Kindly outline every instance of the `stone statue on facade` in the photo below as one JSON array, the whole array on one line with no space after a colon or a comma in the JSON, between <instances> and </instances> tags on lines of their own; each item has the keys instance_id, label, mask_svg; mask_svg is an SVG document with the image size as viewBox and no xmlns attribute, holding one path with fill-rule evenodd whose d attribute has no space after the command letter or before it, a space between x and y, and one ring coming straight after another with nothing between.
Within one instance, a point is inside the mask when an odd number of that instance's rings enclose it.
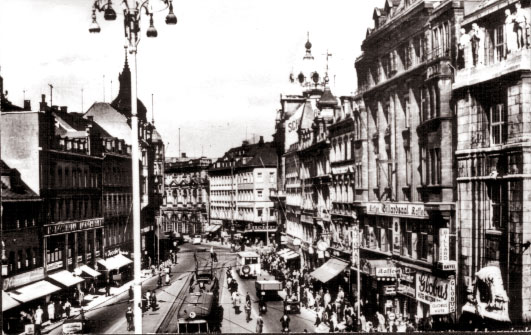
<instances>
[{"instance_id":1,"label":"stone statue on facade","mask_svg":"<svg viewBox=\"0 0 531 335\"><path fill-rule=\"evenodd\" d=\"M468 33L471 35L471 39L473 55L473 64L476 66L481 66L484 64L485 56L484 52L485 34L482 28L479 27L477 23L472 23L472 30Z\"/></svg>"},{"instance_id":2,"label":"stone statue on facade","mask_svg":"<svg viewBox=\"0 0 531 335\"><path fill-rule=\"evenodd\" d=\"M466 32L465 28L461 28L460 31L460 35L458 49L458 55L457 64L459 69L465 68L468 63L467 59L468 53L469 55L471 36Z\"/></svg>"},{"instance_id":3,"label":"stone statue on facade","mask_svg":"<svg viewBox=\"0 0 531 335\"><path fill-rule=\"evenodd\" d=\"M506 54L510 54L510 53L515 51L518 47L517 42L517 36L515 26L515 17L508 8L505 11L504 36L505 35L506 46L505 50Z\"/></svg>"},{"instance_id":4,"label":"stone statue on facade","mask_svg":"<svg viewBox=\"0 0 531 335\"><path fill-rule=\"evenodd\" d=\"M517 36L517 44L519 49L521 49L529 46L529 41L530 23L530 19L528 14L522 7L520 1L515 4L516 9L514 15L515 28Z\"/></svg>"}]
</instances>

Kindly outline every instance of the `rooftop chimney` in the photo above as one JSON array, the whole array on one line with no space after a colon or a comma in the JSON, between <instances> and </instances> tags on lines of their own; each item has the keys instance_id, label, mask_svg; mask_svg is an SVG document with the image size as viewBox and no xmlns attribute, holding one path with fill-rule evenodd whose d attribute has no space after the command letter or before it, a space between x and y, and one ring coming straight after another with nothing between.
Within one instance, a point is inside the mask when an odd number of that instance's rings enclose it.
<instances>
[{"instance_id":1,"label":"rooftop chimney","mask_svg":"<svg viewBox=\"0 0 531 335\"><path fill-rule=\"evenodd\" d=\"M24 111L30 111L31 109L31 101L29 100L24 100L24 106L23 104Z\"/></svg>"},{"instance_id":2,"label":"rooftop chimney","mask_svg":"<svg viewBox=\"0 0 531 335\"><path fill-rule=\"evenodd\" d=\"M186 153L184 152L182 153L181 154L181 158L187 158Z\"/></svg>"},{"instance_id":3,"label":"rooftop chimney","mask_svg":"<svg viewBox=\"0 0 531 335\"><path fill-rule=\"evenodd\" d=\"M243 142L242 140L242 146L248 146L249 145L249 141L248 140L244 140Z\"/></svg>"},{"instance_id":4,"label":"rooftop chimney","mask_svg":"<svg viewBox=\"0 0 531 335\"><path fill-rule=\"evenodd\" d=\"M61 106L60 109L61 112L67 113L68 111L68 107L66 106Z\"/></svg>"},{"instance_id":5,"label":"rooftop chimney","mask_svg":"<svg viewBox=\"0 0 531 335\"><path fill-rule=\"evenodd\" d=\"M59 106L55 105L51 106L52 111L54 112L58 112L59 110Z\"/></svg>"},{"instance_id":6,"label":"rooftop chimney","mask_svg":"<svg viewBox=\"0 0 531 335\"><path fill-rule=\"evenodd\" d=\"M40 109L38 109L42 112L46 111L47 109L46 96L47 95L43 94L41 96Z\"/></svg>"},{"instance_id":7,"label":"rooftop chimney","mask_svg":"<svg viewBox=\"0 0 531 335\"><path fill-rule=\"evenodd\" d=\"M94 117L91 115L89 116L87 116L88 121L93 122L94 121Z\"/></svg>"},{"instance_id":8,"label":"rooftop chimney","mask_svg":"<svg viewBox=\"0 0 531 335\"><path fill-rule=\"evenodd\" d=\"M261 147L264 143L264 139L263 136L260 136L259 141L260 142L258 142Z\"/></svg>"}]
</instances>

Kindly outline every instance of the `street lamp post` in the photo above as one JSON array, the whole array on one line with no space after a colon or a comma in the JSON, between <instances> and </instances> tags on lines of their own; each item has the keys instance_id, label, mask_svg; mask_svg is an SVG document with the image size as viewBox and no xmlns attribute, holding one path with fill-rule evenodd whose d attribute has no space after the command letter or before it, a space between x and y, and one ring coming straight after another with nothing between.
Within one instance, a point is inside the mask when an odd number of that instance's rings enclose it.
<instances>
[{"instance_id":1,"label":"street lamp post","mask_svg":"<svg viewBox=\"0 0 531 335\"><path fill-rule=\"evenodd\" d=\"M147 37L157 37L157 32L153 24L153 14L150 10L149 1L137 2L137 0L123 0L122 5L124 17L124 31L129 52L132 56L131 77L131 143L133 207L133 230L134 252L134 302L133 306L134 316L134 325L135 333L142 334L141 285L141 236L140 213L140 185L139 162L138 119L137 110L137 62L136 60L137 48L139 40L141 12L143 8L146 15L150 16L150 25L146 33ZM99 33L101 29L98 24L96 18L96 11L104 12L104 20L112 21L116 19L116 13L112 7L111 0L95 0L93 6L92 22L89 28L89 33ZM173 12L172 0L161 0L164 4L168 6L169 11L166 17L166 24L173 25L177 23L177 18Z\"/></svg>"}]
</instances>

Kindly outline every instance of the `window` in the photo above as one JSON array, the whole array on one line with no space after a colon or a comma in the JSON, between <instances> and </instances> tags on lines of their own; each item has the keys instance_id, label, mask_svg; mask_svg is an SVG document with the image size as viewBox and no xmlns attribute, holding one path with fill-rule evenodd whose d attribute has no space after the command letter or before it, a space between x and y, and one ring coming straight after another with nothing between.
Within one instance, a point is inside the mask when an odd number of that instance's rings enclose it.
<instances>
[{"instance_id":1,"label":"window","mask_svg":"<svg viewBox=\"0 0 531 335\"><path fill-rule=\"evenodd\" d=\"M492 34L493 47L494 55L494 63L497 63L501 61L505 58L505 50L504 29L504 25L501 25L493 29Z\"/></svg>"},{"instance_id":2,"label":"window","mask_svg":"<svg viewBox=\"0 0 531 335\"><path fill-rule=\"evenodd\" d=\"M405 154L406 164L405 169L406 167L406 172L405 174L406 178L405 182L406 186L410 186L411 185L412 173L412 162L411 151L409 147L408 147L406 148L405 149Z\"/></svg>"},{"instance_id":3,"label":"window","mask_svg":"<svg viewBox=\"0 0 531 335\"><path fill-rule=\"evenodd\" d=\"M355 164L356 182L355 180L356 188L361 188L363 187L362 182L362 163L360 162L356 162Z\"/></svg>"},{"instance_id":4,"label":"window","mask_svg":"<svg viewBox=\"0 0 531 335\"><path fill-rule=\"evenodd\" d=\"M257 192L257 196L258 198L262 198L263 196L263 191L262 189L258 189Z\"/></svg>"},{"instance_id":5,"label":"window","mask_svg":"<svg viewBox=\"0 0 531 335\"><path fill-rule=\"evenodd\" d=\"M275 209L274 208L270 208L270 215L269 213L270 217L275 217Z\"/></svg>"},{"instance_id":6,"label":"window","mask_svg":"<svg viewBox=\"0 0 531 335\"><path fill-rule=\"evenodd\" d=\"M262 181L263 175L262 177L262 172L258 172L257 175L257 181Z\"/></svg>"},{"instance_id":7,"label":"window","mask_svg":"<svg viewBox=\"0 0 531 335\"><path fill-rule=\"evenodd\" d=\"M491 219L490 230L501 230L504 220L505 222L507 197L506 198L507 190L506 183L498 182L491 185L490 188L491 212Z\"/></svg>"},{"instance_id":8,"label":"window","mask_svg":"<svg viewBox=\"0 0 531 335\"><path fill-rule=\"evenodd\" d=\"M262 217L263 215L263 210L262 208L258 208L257 211L257 215L258 217Z\"/></svg>"},{"instance_id":9,"label":"window","mask_svg":"<svg viewBox=\"0 0 531 335\"><path fill-rule=\"evenodd\" d=\"M441 157L440 148L434 148L429 150L428 155L429 153L428 160L428 176L429 184L434 185L440 185L442 176L441 173Z\"/></svg>"},{"instance_id":10,"label":"window","mask_svg":"<svg viewBox=\"0 0 531 335\"><path fill-rule=\"evenodd\" d=\"M401 229L401 256L411 257L412 255L412 223L407 219L400 219Z\"/></svg>"},{"instance_id":11,"label":"window","mask_svg":"<svg viewBox=\"0 0 531 335\"><path fill-rule=\"evenodd\" d=\"M404 96L404 115L405 127L408 128L410 127L410 104L409 94L407 92Z\"/></svg>"},{"instance_id":12,"label":"window","mask_svg":"<svg viewBox=\"0 0 531 335\"><path fill-rule=\"evenodd\" d=\"M275 173L273 172L269 172L269 181L271 182L275 182Z\"/></svg>"},{"instance_id":13,"label":"window","mask_svg":"<svg viewBox=\"0 0 531 335\"><path fill-rule=\"evenodd\" d=\"M491 144L496 145L505 143L507 139L506 111L504 103L500 103L490 107L490 124Z\"/></svg>"}]
</instances>

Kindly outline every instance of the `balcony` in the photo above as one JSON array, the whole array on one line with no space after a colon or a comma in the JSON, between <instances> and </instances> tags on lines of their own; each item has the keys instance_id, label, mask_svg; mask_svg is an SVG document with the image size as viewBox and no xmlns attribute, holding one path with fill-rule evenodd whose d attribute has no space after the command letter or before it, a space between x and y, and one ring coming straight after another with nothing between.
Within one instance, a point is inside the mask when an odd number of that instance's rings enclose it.
<instances>
[{"instance_id":1,"label":"balcony","mask_svg":"<svg viewBox=\"0 0 531 335\"><path fill-rule=\"evenodd\" d=\"M518 71L531 71L531 49L528 48L515 51L508 55L506 58L492 64L467 67L458 71L453 86L454 90L488 81Z\"/></svg>"},{"instance_id":2,"label":"balcony","mask_svg":"<svg viewBox=\"0 0 531 335\"><path fill-rule=\"evenodd\" d=\"M270 189L270 193L269 196L272 201L281 201L286 199L286 195L285 191L277 191L279 190Z\"/></svg>"}]
</instances>

